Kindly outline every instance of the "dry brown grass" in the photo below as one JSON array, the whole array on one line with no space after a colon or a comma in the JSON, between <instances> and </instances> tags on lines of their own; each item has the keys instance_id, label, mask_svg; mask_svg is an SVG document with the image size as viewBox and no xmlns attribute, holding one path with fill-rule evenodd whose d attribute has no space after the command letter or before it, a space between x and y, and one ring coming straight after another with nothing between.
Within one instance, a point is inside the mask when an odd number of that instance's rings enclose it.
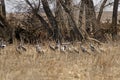
<instances>
[{"instance_id":1,"label":"dry brown grass","mask_svg":"<svg viewBox=\"0 0 120 80\"><path fill-rule=\"evenodd\" d=\"M15 45L10 45L4 49L0 51L0 80L120 80L120 47L118 44L120 43L114 43L112 44L104 44L104 45L100 47L103 48L104 52L102 53L91 53L92 55L85 54L80 51L80 53L79 54L75 53L61 53L57 51L55 52L51 51L48 49L45 53L44 55L37 55L33 46L29 45L26 45L28 51L21 54L18 54L15 49Z\"/></svg>"}]
</instances>

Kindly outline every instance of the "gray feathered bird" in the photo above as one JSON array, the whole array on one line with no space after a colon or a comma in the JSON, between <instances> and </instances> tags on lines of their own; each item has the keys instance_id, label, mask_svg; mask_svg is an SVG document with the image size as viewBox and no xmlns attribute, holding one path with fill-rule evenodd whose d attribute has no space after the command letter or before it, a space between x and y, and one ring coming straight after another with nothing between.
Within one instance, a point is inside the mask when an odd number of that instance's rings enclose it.
<instances>
[{"instance_id":1,"label":"gray feathered bird","mask_svg":"<svg viewBox=\"0 0 120 80\"><path fill-rule=\"evenodd\" d=\"M86 48L81 45L80 46L80 47L83 53L87 53L90 54Z\"/></svg>"},{"instance_id":2,"label":"gray feathered bird","mask_svg":"<svg viewBox=\"0 0 120 80\"><path fill-rule=\"evenodd\" d=\"M65 51L67 46L63 45L62 45L60 49L63 51Z\"/></svg>"},{"instance_id":3,"label":"gray feathered bird","mask_svg":"<svg viewBox=\"0 0 120 80\"><path fill-rule=\"evenodd\" d=\"M49 45L49 48L53 51L55 51L55 49L56 51L55 46Z\"/></svg>"},{"instance_id":4,"label":"gray feathered bird","mask_svg":"<svg viewBox=\"0 0 120 80\"><path fill-rule=\"evenodd\" d=\"M6 46L3 40L1 40L0 43L0 48L2 48L2 49L6 47Z\"/></svg>"},{"instance_id":5,"label":"gray feathered bird","mask_svg":"<svg viewBox=\"0 0 120 80\"><path fill-rule=\"evenodd\" d=\"M44 53L41 46L38 44L34 47L36 48L36 52L41 54L45 54Z\"/></svg>"},{"instance_id":6,"label":"gray feathered bird","mask_svg":"<svg viewBox=\"0 0 120 80\"><path fill-rule=\"evenodd\" d=\"M101 53L93 46L95 45L90 44L90 48L92 52L93 51L95 53Z\"/></svg>"},{"instance_id":7,"label":"gray feathered bird","mask_svg":"<svg viewBox=\"0 0 120 80\"><path fill-rule=\"evenodd\" d=\"M61 45L60 47L60 51L64 53L66 52L66 45Z\"/></svg>"},{"instance_id":8,"label":"gray feathered bird","mask_svg":"<svg viewBox=\"0 0 120 80\"><path fill-rule=\"evenodd\" d=\"M20 53L20 54L27 51L27 50L21 43L17 46L16 51Z\"/></svg>"},{"instance_id":9,"label":"gray feathered bird","mask_svg":"<svg viewBox=\"0 0 120 80\"><path fill-rule=\"evenodd\" d=\"M91 44L90 43L90 47L91 51L95 51L96 50L94 46Z\"/></svg>"},{"instance_id":10,"label":"gray feathered bird","mask_svg":"<svg viewBox=\"0 0 120 80\"><path fill-rule=\"evenodd\" d=\"M78 51L75 47L74 49L75 53L78 53L79 55L79 49Z\"/></svg>"},{"instance_id":11,"label":"gray feathered bird","mask_svg":"<svg viewBox=\"0 0 120 80\"><path fill-rule=\"evenodd\" d=\"M82 46L80 46L80 47L82 51L83 52L87 52L87 49Z\"/></svg>"},{"instance_id":12,"label":"gray feathered bird","mask_svg":"<svg viewBox=\"0 0 120 80\"><path fill-rule=\"evenodd\" d=\"M1 49L2 47L2 49L6 47L6 45L5 44L1 44L0 47Z\"/></svg>"}]
</instances>

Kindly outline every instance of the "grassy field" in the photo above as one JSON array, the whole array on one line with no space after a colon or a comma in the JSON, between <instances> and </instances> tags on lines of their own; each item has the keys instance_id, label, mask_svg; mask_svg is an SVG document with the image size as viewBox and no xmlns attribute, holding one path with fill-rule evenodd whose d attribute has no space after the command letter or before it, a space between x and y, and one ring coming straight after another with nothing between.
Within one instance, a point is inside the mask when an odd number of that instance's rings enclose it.
<instances>
[{"instance_id":1,"label":"grassy field","mask_svg":"<svg viewBox=\"0 0 120 80\"><path fill-rule=\"evenodd\" d=\"M44 49L46 50L44 54L45 55L41 55L37 54L35 49L33 45L25 45L25 46L27 49L27 51L20 54L16 51L15 46L16 45L10 45L0 51L0 80L120 80L120 47L119 43L106 43L99 47L102 51L99 53L90 52L91 54L91 55L84 53L78 48L80 50L78 55L78 53L69 52L64 53L57 51L52 51L48 48L45 45Z\"/></svg>"}]
</instances>

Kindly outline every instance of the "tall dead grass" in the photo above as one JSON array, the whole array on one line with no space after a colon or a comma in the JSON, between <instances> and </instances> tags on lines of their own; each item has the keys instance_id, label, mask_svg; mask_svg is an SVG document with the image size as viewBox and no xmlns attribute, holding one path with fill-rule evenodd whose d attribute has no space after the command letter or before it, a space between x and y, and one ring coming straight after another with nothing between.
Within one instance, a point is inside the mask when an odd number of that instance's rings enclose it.
<instances>
[{"instance_id":1,"label":"tall dead grass","mask_svg":"<svg viewBox=\"0 0 120 80\"><path fill-rule=\"evenodd\" d=\"M45 51L45 55L41 55L37 54L33 45L25 45L25 46L27 49L27 51L21 54L17 53L15 47L17 46L13 45L10 45L5 48L6 49L1 49L0 54L0 80L120 80L120 47L118 44L120 43L111 43L113 44L108 43L110 44L105 44L100 47L103 51L104 52L98 53L93 53L92 51L91 55L84 53L83 54L81 50L79 54L77 53L61 53L58 51L55 52L50 50L49 48L44 47Z\"/></svg>"}]
</instances>

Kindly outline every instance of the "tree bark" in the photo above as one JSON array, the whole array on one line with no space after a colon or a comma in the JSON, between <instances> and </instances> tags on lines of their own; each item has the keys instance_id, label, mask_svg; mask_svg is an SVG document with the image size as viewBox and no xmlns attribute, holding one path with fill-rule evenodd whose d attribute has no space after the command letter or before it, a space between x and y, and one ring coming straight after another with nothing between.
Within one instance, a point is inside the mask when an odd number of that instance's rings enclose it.
<instances>
[{"instance_id":1,"label":"tree bark","mask_svg":"<svg viewBox=\"0 0 120 80\"><path fill-rule=\"evenodd\" d=\"M65 4L67 8L69 8L71 15L73 18L74 20L74 14L72 10L72 0L65 0ZM68 20L68 24L69 28L73 29L72 28L72 24L71 20L69 16L67 16Z\"/></svg>"},{"instance_id":2,"label":"tree bark","mask_svg":"<svg viewBox=\"0 0 120 80\"><path fill-rule=\"evenodd\" d=\"M76 36L79 36L77 38L79 38L81 40L83 39L83 36L81 31L80 32L76 24L73 17L73 14L72 15L71 8L67 6L66 6L67 2L64 3L64 1L63 0L59 0L66 13L68 14L68 16L71 22L71 24L70 25L72 26L72 28ZM67 1L67 0L66 1Z\"/></svg>"},{"instance_id":3,"label":"tree bark","mask_svg":"<svg viewBox=\"0 0 120 80\"><path fill-rule=\"evenodd\" d=\"M104 0L101 5L98 16L97 17L97 22L100 23L101 18L103 11L104 8L107 1L108 0Z\"/></svg>"},{"instance_id":4,"label":"tree bark","mask_svg":"<svg viewBox=\"0 0 120 80\"><path fill-rule=\"evenodd\" d=\"M12 28L4 16L0 15L0 29L3 31L0 31L0 32L2 35L4 39L5 40L11 43L12 43Z\"/></svg>"},{"instance_id":5,"label":"tree bark","mask_svg":"<svg viewBox=\"0 0 120 80\"><path fill-rule=\"evenodd\" d=\"M82 26L82 22L84 10L85 5L84 7L84 0L81 0L80 8L79 15L79 22L78 20L79 24L79 28L83 27Z\"/></svg>"},{"instance_id":6,"label":"tree bark","mask_svg":"<svg viewBox=\"0 0 120 80\"><path fill-rule=\"evenodd\" d=\"M73 28L73 23L69 15L67 15L67 25L68 27L71 40L71 41L75 41L77 38L77 34L74 33L76 33ZM72 7L72 5L73 1L71 0L65 0L65 4L67 8L69 8L71 15L74 21L74 13ZM76 24L76 26L77 26L77 25Z\"/></svg>"},{"instance_id":7,"label":"tree bark","mask_svg":"<svg viewBox=\"0 0 120 80\"><path fill-rule=\"evenodd\" d=\"M41 0L42 2L43 7L47 17L48 17L48 19L52 27L53 27L53 31L54 35L53 36L54 40L61 40L61 34L59 29L58 26L57 22L53 14L52 13L52 12L49 7L48 1L46 0Z\"/></svg>"},{"instance_id":8,"label":"tree bark","mask_svg":"<svg viewBox=\"0 0 120 80\"><path fill-rule=\"evenodd\" d=\"M63 40L62 38L63 41L67 32L67 29L65 25L66 25L65 22L65 18L63 17L64 15L64 13L61 5L59 1L60 0L56 0L56 7L55 14L55 18L58 24L58 28L59 27Z\"/></svg>"},{"instance_id":9,"label":"tree bark","mask_svg":"<svg viewBox=\"0 0 120 80\"><path fill-rule=\"evenodd\" d=\"M118 9L119 0L114 0L113 15L112 16L112 36L113 40L114 40L117 34L117 21Z\"/></svg>"},{"instance_id":10,"label":"tree bark","mask_svg":"<svg viewBox=\"0 0 120 80\"><path fill-rule=\"evenodd\" d=\"M85 6L86 20L86 31L88 32L89 36L90 34L95 32L97 28L96 24L97 25L96 17L96 13L95 12L93 0L85 0Z\"/></svg>"},{"instance_id":11,"label":"tree bark","mask_svg":"<svg viewBox=\"0 0 120 80\"><path fill-rule=\"evenodd\" d=\"M3 17L6 17L6 11L5 4L5 0L1 0L1 5L2 9L1 7L2 11L1 12Z\"/></svg>"}]
</instances>

